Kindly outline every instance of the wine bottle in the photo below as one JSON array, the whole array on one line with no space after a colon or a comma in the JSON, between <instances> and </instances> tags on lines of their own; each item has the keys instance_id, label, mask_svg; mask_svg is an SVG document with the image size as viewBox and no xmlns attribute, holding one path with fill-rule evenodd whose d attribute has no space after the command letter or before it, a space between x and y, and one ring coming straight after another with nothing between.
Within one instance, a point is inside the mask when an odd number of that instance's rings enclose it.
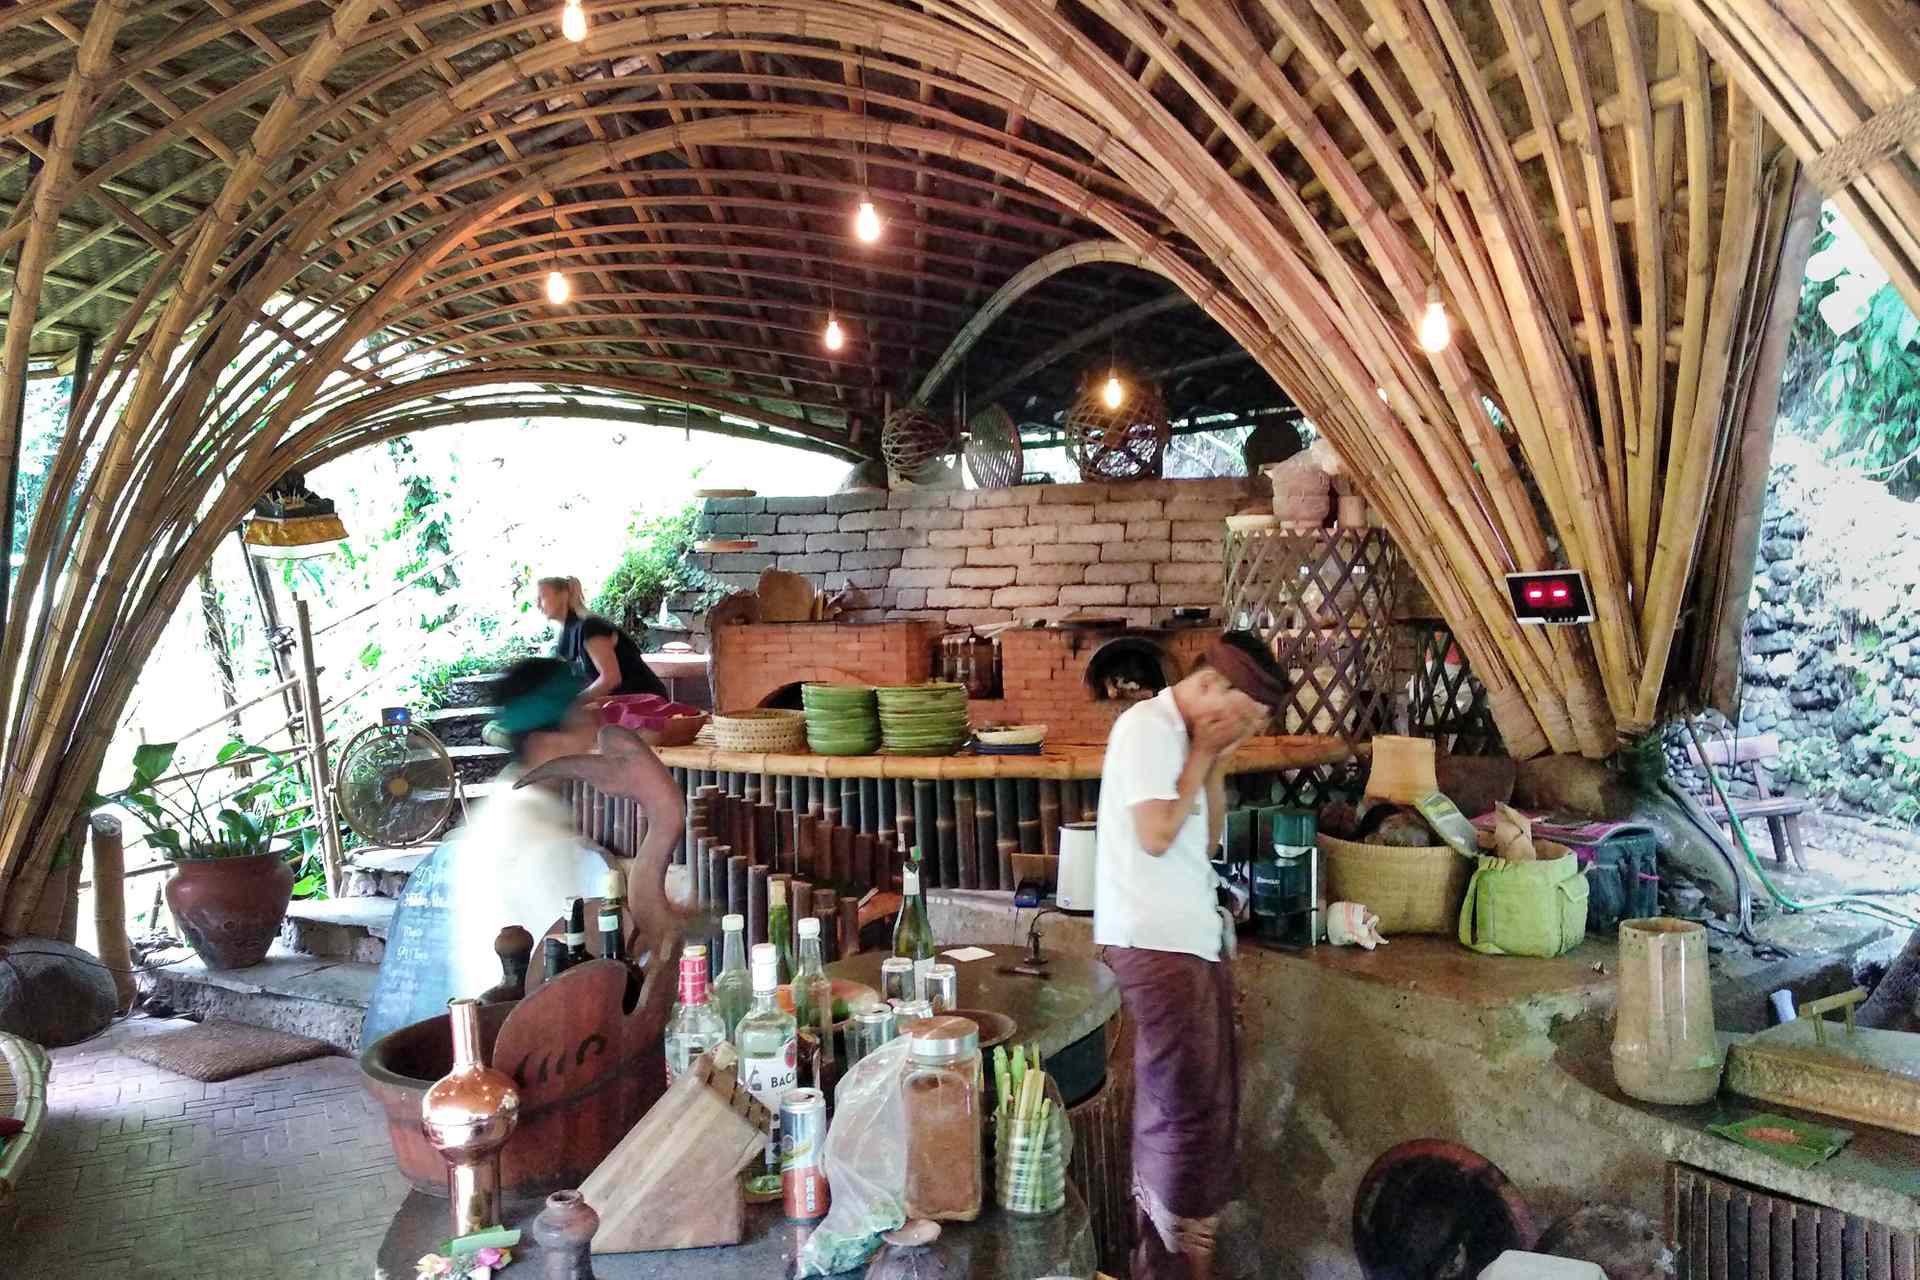
<instances>
[{"instance_id":1,"label":"wine bottle","mask_svg":"<svg viewBox=\"0 0 1920 1280\"><path fill-rule=\"evenodd\" d=\"M926 999L926 971L934 962L934 941L920 879L921 863L920 849L916 847L902 870L903 894L901 906L895 922L892 949L894 956L912 959L914 966L915 999Z\"/></svg>"},{"instance_id":2,"label":"wine bottle","mask_svg":"<svg viewBox=\"0 0 1920 1280\"><path fill-rule=\"evenodd\" d=\"M569 967L583 963L593 958L586 946L585 898L575 897L570 900L566 937Z\"/></svg>"},{"instance_id":3,"label":"wine bottle","mask_svg":"<svg viewBox=\"0 0 1920 1280\"><path fill-rule=\"evenodd\" d=\"M602 958L623 960L627 958L625 946L623 911L625 892L625 874L617 868L609 871L597 920Z\"/></svg>"},{"instance_id":4,"label":"wine bottle","mask_svg":"<svg viewBox=\"0 0 1920 1280\"><path fill-rule=\"evenodd\" d=\"M791 985L798 1027L814 1031L818 1037L820 1063L816 1069L833 1058L833 1038L832 983L824 971L820 919L807 916L798 921L799 954Z\"/></svg>"},{"instance_id":5,"label":"wine bottle","mask_svg":"<svg viewBox=\"0 0 1920 1280\"><path fill-rule=\"evenodd\" d=\"M777 984L785 984L790 980L792 973L792 927L791 910L788 904L788 882L784 879L771 879L768 886L768 942L774 947L777 963Z\"/></svg>"}]
</instances>

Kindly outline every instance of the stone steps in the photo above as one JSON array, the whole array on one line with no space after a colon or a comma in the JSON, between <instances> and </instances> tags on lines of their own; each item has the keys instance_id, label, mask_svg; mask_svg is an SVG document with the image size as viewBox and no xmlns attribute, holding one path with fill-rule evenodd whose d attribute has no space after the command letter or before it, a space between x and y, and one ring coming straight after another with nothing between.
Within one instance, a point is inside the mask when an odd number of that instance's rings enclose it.
<instances>
[{"instance_id":1,"label":"stone steps","mask_svg":"<svg viewBox=\"0 0 1920 1280\"><path fill-rule=\"evenodd\" d=\"M135 975L141 993L200 1020L220 1019L314 1037L352 1055L360 1049L360 1029L378 971L376 964L295 954L284 942L276 942L262 964L239 970L210 970L186 947L148 957L151 968Z\"/></svg>"},{"instance_id":2,"label":"stone steps","mask_svg":"<svg viewBox=\"0 0 1920 1280\"><path fill-rule=\"evenodd\" d=\"M466 707L443 707L416 717L416 722L433 734L446 746L482 744L481 733L487 723L498 716L500 708L494 704Z\"/></svg>"},{"instance_id":3,"label":"stone steps","mask_svg":"<svg viewBox=\"0 0 1920 1280\"><path fill-rule=\"evenodd\" d=\"M497 704L496 689L501 672L489 672L473 675L455 677L450 681L444 708L478 708Z\"/></svg>"},{"instance_id":4,"label":"stone steps","mask_svg":"<svg viewBox=\"0 0 1920 1280\"><path fill-rule=\"evenodd\" d=\"M386 930L398 900L394 897L369 896L292 902L282 925L281 940L294 954L319 958L377 964L384 958Z\"/></svg>"}]
</instances>

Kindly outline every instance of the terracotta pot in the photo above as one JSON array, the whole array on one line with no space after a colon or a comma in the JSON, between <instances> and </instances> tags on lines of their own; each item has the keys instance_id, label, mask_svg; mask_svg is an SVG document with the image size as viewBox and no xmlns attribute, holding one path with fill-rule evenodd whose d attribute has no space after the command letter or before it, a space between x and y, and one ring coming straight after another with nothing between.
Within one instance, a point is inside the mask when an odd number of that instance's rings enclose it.
<instances>
[{"instance_id":1,"label":"terracotta pot","mask_svg":"<svg viewBox=\"0 0 1920 1280\"><path fill-rule=\"evenodd\" d=\"M1623 921L1619 928L1619 975L1616 1028L1612 1048L1616 1084L1631 1098L1667 1105L1692 1105L1710 1100L1717 1091L1723 1062L1716 1037L1709 978L1706 930L1700 923L1662 917Z\"/></svg>"},{"instance_id":2,"label":"terracotta pot","mask_svg":"<svg viewBox=\"0 0 1920 1280\"><path fill-rule=\"evenodd\" d=\"M290 901L295 876L277 852L243 857L177 860L164 891L171 914L197 955L210 969L240 969L262 962L278 933Z\"/></svg>"},{"instance_id":3,"label":"terracotta pot","mask_svg":"<svg viewBox=\"0 0 1920 1280\"><path fill-rule=\"evenodd\" d=\"M569 1190L549 1194L544 1208L532 1224L531 1236L546 1254L544 1280L595 1280L591 1259L591 1245L600 1221L599 1215L586 1201L579 1191Z\"/></svg>"}]
</instances>

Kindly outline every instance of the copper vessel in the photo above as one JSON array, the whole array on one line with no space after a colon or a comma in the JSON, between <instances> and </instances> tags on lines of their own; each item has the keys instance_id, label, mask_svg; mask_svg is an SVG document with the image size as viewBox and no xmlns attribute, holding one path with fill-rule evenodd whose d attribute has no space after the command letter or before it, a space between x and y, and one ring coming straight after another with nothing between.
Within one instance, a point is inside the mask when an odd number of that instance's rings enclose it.
<instances>
[{"instance_id":1,"label":"copper vessel","mask_svg":"<svg viewBox=\"0 0 1920 1280\"><path fill-rule=\"evenodd\" d=\"M499 1223L499 1153L516 1126L521 1098L512 1078L485 1065L480 1046L479 1001L467 997L448 1001L454 1054L453 1069L428 1089L421 1102L421 1127L426 1137L448 1164L453 1236L459 1237Z\"/></svg>"}]
</instances>

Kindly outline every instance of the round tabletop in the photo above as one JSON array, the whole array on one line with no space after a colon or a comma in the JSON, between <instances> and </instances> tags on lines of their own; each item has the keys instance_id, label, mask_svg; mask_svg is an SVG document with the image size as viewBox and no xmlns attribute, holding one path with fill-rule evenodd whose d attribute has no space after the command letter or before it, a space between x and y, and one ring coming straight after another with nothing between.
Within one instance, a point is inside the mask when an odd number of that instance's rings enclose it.
<instances>
[{"instance_id":1,"label":"round tabletop","mask_svg":"<svg viewBox=\"0 0 1920 1280\"><path fill-rule=\"evenodd\" d=\"M642 654L643 661L656 675L663 679L690 678L704 676L709 668L709 655L704 653L655 651Z\"/></svg>"},{"instance_id":2,"label":"round tabletop","mask_svg":"<svg viewBox=\"0 0 1920 1280\"><path fill-rule=\"evenodd\" d=\"M1088 1209L1070 1185L1064 1209L1041 1217L1008 1214L989 1204L975 1223L945 1223L938 1241L929 1251L943 1264L941 1273L976 1280L1030 1280L1042 1276L1092 1280L1095 1274L1095 1244ZM775 1280L793 1274L795 1258L815 1224L787 1221L778 1204L747 1206L744 1237L738 1245L663 1251L594 1255L593 1268L598 1280ZM417 1258L437 1248L449 1232L447 1199L409 1192L394 1218L379 1250L376 1275L383 1280L413 1280ZM545 1274L546 1252L531 1241L530 1227L541 1206L539 1202L503 1204L503 1217L524 1232L508 1276Z\"/></svg>"},{"instance_id":3,"label":"round tabletop","mask_svg":"<svg viewBox=\"0 0 1920 1280\"><path fill-rule=\"evenodd\" d=\"M1050 1058L1102 1030L1122 1006L1119 988L1112 971L1095 959L1058 953L1046 953L1044 978L1010 971L1025 959L1024 946L958 944L939 949L935 960L954 964L958 979L957 1008L981 1008L1004 1014L1015 1022L1014 1043L1036 1043L1044 1057ZM880 968L891 952L873 949L828 965L828 975L862 982L877 991L882 989ZM953 952L987 951L987 956L970 960L955 960Z\"/></svg>"}]
</instances>

